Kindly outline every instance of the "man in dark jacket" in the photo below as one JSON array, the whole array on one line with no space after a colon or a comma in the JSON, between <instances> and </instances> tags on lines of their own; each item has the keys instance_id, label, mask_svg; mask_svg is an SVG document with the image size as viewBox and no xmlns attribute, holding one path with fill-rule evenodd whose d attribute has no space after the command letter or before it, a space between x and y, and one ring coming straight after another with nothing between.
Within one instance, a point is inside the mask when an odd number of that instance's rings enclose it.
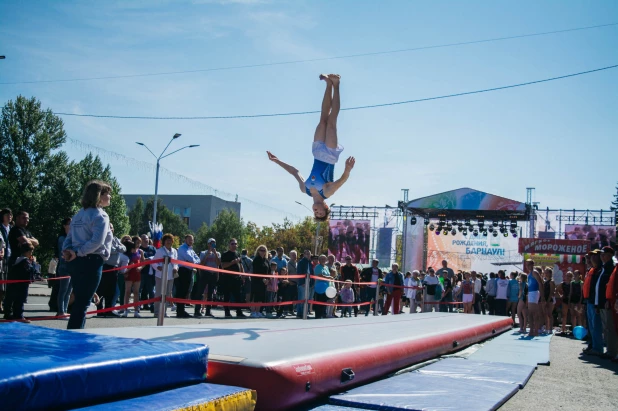
<instances>
[{"instance_id":1,"label":"man in dark jacket","mask_svg":"<svg viewBox=\"0 0 618 411\"><path fill-rule=\"evenodd\" d=\"M360 274L361 282L372 283L376 283L376 284L364 286L361 289L361 298L362 302L368 302L375 298L376 288L377 286L379 288L377 284L379 279L383 279L383 275L382 271L378 268L379 262L376 258L372 262L372 266L364 269ZM368 316L369 312L371 308L371 305L367 305L365 316ZM374 311L376 309L374 306Z\"/></svg>"},{"instance_id":2,"label":"man in dark jacket","mask_svg":"<svg viewBox=\"0 0 618 411\"><path fill-rule=\"evenodd\" d=\"M304 250L303 257L297 262L296 273L298 275L314 275L313 266L311 260L311 251L307 249L308 250ZM306 278L298 278L296 280L298 292L298 300L305 300L305 290ZM296 314L297 318L303 318L304 303L298 303L296 310ZM313 298L313 291L311 290L314 286L314 280L310 278L309 287L309 299Z\"/></svg>"}]
</instances>

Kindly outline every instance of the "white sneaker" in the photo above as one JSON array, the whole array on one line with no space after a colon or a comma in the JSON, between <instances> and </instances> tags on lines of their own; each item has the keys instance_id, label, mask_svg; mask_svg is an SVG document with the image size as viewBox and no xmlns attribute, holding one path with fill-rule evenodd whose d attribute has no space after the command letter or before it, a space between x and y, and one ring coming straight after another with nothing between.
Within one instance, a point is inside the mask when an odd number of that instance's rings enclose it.
<instances>
[{"instance_id":1,"label":"white sneaker","mask_svg":"<svg viewBox=\"0 0 618 411\"><path fill-rule=\"evenodd\" d=\"M169 314L168 316L167 312L165 312L164 317L165 318L169 318Z\"/></svg>"},{"instance_id":2,"label":"white sneaker","mask_svg":"<svg viewBox=\"0 0 618 411\"><path fill-rule=\"evenodd\" d=\"M140 318L142 317L138 311L135 311L134 313L134 317L136 318Z\"/></svg>"},{"instance_id":3,"label":"white sneaker","mask_svg":"<svg viewBox=\"0 0 618 411\"><path fill-rule=\"evenodd\" d=\"M122 315L123 318L127 318L128 316L128 310L125 310Z\"/></svg>"}]
</instances>

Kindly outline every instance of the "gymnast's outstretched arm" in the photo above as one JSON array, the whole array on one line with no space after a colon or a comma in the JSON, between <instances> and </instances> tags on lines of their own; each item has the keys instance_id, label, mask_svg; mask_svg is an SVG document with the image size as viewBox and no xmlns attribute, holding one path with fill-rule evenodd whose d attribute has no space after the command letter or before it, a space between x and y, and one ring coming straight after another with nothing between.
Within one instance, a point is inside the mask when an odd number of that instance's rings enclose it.
<instances>
[{"instance_id":1,"label":"gymnast's outstretched arm","mask_svg":"<svg viewBox=\"0 0 618 411\"><path fill-rule=\"evenodd\" d=\"M268 158L272 161L280 166L289 173L294 176L298 183L300 188L301 192L305 193L305 184L303 176L300 173L298 169L280 160L274 155L271 152L267 151Z\"/></svg>"},{"instance_id":2,"label":"gymnast's outstretched arm","mask_svg":"<svg viewBox=\"0 0 618 411\"><path fill-rule=\"evenodd\" d=\"M345 169L341 177L337 180L331 183L328 183L324 190L324 194L329 198L348 180L351 171L354 167L355 163L355 158L351 156L346 160L345 165Z\"/></svg>"}]
</instances>

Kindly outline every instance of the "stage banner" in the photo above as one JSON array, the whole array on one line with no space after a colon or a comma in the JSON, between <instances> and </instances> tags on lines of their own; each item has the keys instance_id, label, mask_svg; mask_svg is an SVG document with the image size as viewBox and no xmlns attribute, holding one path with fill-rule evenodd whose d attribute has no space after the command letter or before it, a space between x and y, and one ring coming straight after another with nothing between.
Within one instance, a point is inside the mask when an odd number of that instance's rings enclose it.
<instances>
[{"instance_id":1,"label":"stage banner","mask_svg":"<svg viewBox=\"0 0 618 411\"><path fill-rule=\"evenodd\" d=\"M391 263L392 248L393 232L393 228L388 227L384 227L379 229L378 234L378 243L376 249L376 257L379 261L379 267L390 267Z\"/></svg>"},{"instance_id":2,"label":"stage banner","mask_svg":"<svg viewBox=\"0 0 618 411\"><path fill-rule=\"evenodd\" d=\"M475 271L484 273L495 272L501 269L509 271L521 265L521 256L517 248L517 238L505 237L501 234L495 237L491 233L487 236L474 236L470 234L466 236L459 232L454 235L437 235L431 230L428 234L427 251L427 268L432 267L437 270L442 267L442 261L446 259L449 267L455 271L459 270L466 271Z\"/></svg>"},{"instance_id":3,"label":"stage banner","mask_svg":"<svg viewBox=\"0 0 618 411\"><path fill-rule=\"evenodd\" d=\"M422 270L424 265L424 229L424 224L409 225L408 223L406 230L405 251L405 266L401 271L406 272L416 270Z\"/></svg>"},{"instance_id":4,"label":"stage banner","mask_svg":"<svg viewBox=\"0 0 618 411\"><path fill-rule=\"evenodd\" d=\"M351 256L354 264L369 264L369 255L371 232L369 220L352 220L346 219L344 220L330 220L329 224L328 255L334 255L337 261L345 262L345 256Z\"/></svg>"},{"instance_id":5,"label":"stage banner","mask_svg":"<svg viewBox=\"0 0 618 411\"><path fill-rule=\"evenodd\" d=\"M590 249L590 242L582 240L571 240L549 239L521 238L519 240L519 253L554 254L581 255L585 255Z\"/></svg>"},{"instance_id":6,"label":"stage banner","mask_svg":"<svg viewBox=\"0 0 618 411\"><path fill-rule=\"evenodd\" d=\"M616 244L616 230L615 226L607 225L580 225L566 224L564 230L566 238L573 240L587 240L591 245L591 249L601 248L608 245L613 246Z\"/></svg>"}]
</instances>

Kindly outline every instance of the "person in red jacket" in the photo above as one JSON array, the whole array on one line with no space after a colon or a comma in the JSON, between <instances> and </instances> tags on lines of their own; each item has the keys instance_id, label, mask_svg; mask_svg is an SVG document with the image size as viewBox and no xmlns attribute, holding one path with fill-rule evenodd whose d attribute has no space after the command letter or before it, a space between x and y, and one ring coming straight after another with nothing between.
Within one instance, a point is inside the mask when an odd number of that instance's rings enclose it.
<instances>
[{"instance_id":1,"label":"person in red jacket","mask_svg":"<svg viewBox=\"0 0 618 411\"><path fill-rule=\"evenodd\" d=\"M591 300L591 287L593 278L595 274L601 271L600 250L593 250L588 253L587 256L590 260L592 266L587 272L584 280L583 295L586 302L586 320L589 338L588 341L588 347L583 351L586 352L592 351L593 347L592 346L593 340L592 336L595 325L600 326L600 318L596 312L594 301L594 299Z\"/></svg>"},{"instance_id":2,"label":"person in red jacket","mask_svg":"<svg viewBox=\"0 0 618 411\"><path fill-rule=\"evenodd\" d=\"M606 291L606 308L610 309L613 318L614 326L614 332L618 337L618 264L614 269L607 284ZM618 354L612 360L612 362L618 363Z\"/></svg>"}]
</instances>

